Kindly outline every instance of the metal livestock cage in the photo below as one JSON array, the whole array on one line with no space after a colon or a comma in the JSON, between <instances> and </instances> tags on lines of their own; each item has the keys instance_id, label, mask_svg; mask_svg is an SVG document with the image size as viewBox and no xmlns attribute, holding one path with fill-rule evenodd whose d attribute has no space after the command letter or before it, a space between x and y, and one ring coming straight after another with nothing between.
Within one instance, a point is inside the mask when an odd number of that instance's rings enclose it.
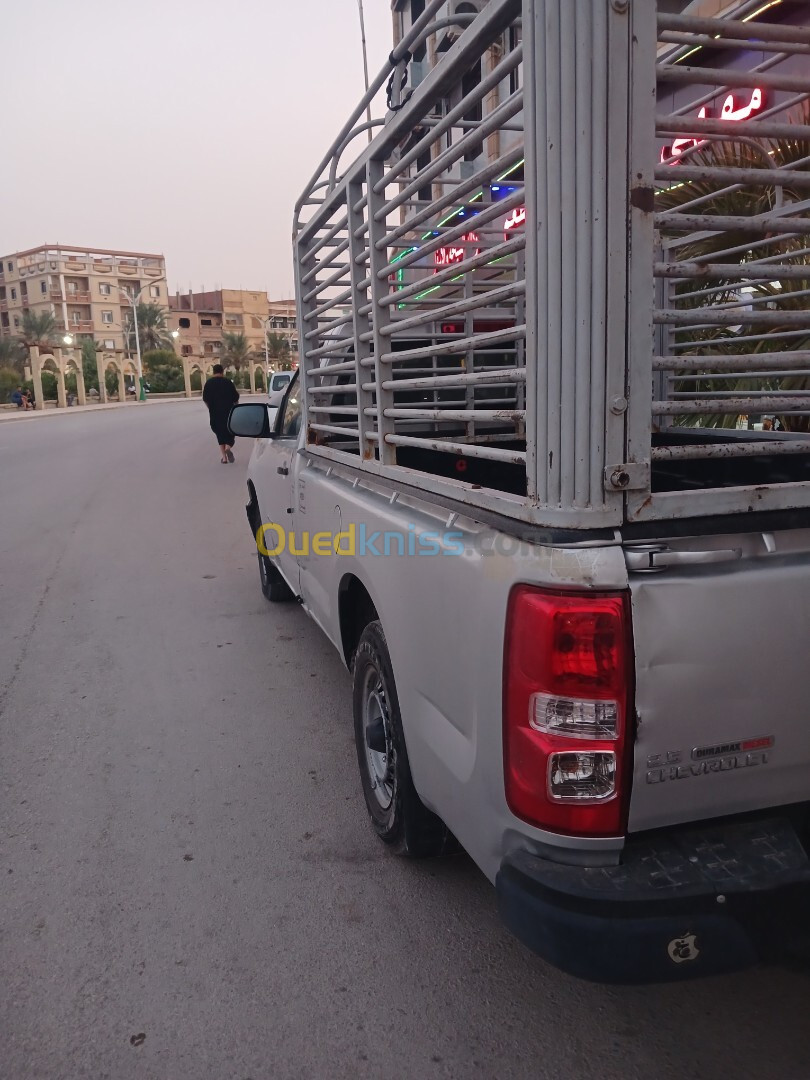
<instances>
[{"instance_id":1,"label":"metal livestock cage","mask_svg":"<svg viewBox=\"0 0 810 1080\"><path fill-rule=\"evenodd\" d=\"M660 13L646 0L495 0L472 5L433 0L403 32L389 60L329 150L296 207L294 239L301 367L309 452L532 522L581 529L650 520L810 505L810 213L810 38L804 3L773 4L738 7L735 20ZM344 169L341 159L360 138L361 148ZM371 113L388 82L384 113Z\"/></svg>"}]
</instances>

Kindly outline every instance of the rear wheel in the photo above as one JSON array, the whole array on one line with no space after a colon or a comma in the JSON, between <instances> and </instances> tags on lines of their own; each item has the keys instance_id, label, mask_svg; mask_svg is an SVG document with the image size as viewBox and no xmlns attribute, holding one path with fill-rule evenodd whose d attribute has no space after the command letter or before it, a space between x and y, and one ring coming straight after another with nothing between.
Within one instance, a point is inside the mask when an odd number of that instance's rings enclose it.
<instances>
[{"instance_id":1,"label":"rear wheel","mask_svg":"<svg viewBox=\"0 0 810 1080\"><path fill-rule=\"evenodd\" d=\"M379 837L399 853L417 857L435 856L455 848L455 841L442 821L422 804L413 784L404 738L397 694L389 653L381 624L376 620L365 627L353 659L353 705L356 747L364 796L372 824Z\"/></svg>"}]
</instances>

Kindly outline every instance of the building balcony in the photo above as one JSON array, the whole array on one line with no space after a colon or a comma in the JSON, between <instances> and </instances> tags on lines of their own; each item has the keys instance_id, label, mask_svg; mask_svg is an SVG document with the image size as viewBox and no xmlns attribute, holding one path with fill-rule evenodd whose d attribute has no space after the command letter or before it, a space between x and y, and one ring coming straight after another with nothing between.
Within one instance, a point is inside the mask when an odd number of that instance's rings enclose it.
<instances>
[{"instance_id":1,"label":"building balcony","mask_svg":"<svg viewBox=\"0 0 810 1080\"><path fill-rule=\"evenodd\" d=\"M65 298L68 303L90 303L91 295L89 291L81 290L76 290L74 291L68 290ZM58 299L62 299L61 294Z\"/></svg>"},{"instance_id":2,"label":"building balcony","mask_svg":"<svg viewBox=\"0 0 810 1080\"><path fill-rule=\"evenodd\" d=\"M0 300L0 311L7 312L8 310L8 300Z\"/></svg>"},{"instance_id":3,"label":"building balcony","mask_svg":"<svg viewBox=\"0 0 810 1080\"><path fill-rule=\"evenodd\" d=\"M58 302L60 303L64 300L60 289L51 289L49 293L49 299L53 302Z\"/></svg>"},{"instance_id":4,"label":"building balcony","mask_svg":"<svg viewBox=\"0 0 810 1080\"><path fill-rule=\"evenodd\" d=\"M94 324L92 319L88 320L69 321L68 328L68 332L73 333L92 333L94 329Z\"/></svg>"}]
</instances>

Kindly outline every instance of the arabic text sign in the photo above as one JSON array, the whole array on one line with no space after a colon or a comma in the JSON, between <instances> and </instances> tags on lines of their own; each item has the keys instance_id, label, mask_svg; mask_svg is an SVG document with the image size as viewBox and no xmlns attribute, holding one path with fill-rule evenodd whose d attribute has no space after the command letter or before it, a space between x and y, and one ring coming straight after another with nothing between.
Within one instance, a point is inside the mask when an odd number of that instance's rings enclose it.
<instances>
[{"instance_id":1,"label":"arabic text sign","mask_svg":"<svg viewBox=\"0 0 810 1080\"><path fill-rule=\"evenodd\" d=\"M750 100L745 104L735 108L734 95L729 93L723 104L718 119L723 121L738 122L747 119L763 110L764 106L764 93L762 89L756 87L752 92ZM697 138L688 137L674 140L671 146L663 146L661 153L660 162L674 165L679 162L670 158L678 158L689 149L703 145L705 141ZM711 118L711 111L704 105L697 114L698 119Z\"/></svg>"}]
</instances>

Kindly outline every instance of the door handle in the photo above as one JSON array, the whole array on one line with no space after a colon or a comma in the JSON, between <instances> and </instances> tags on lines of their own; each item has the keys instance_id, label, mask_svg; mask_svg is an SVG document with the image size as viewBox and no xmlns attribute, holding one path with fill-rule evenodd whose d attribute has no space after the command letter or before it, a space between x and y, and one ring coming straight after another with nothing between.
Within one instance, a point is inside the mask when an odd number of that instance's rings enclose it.
<instances>
[{"instance_id":1,"label":"door handle","mask_svg":"<svg viewBox=\"0 0 810 1080\"><path fill-rule=\"evenodd\" d=\"M277 473L285 476L289 474L289 469L285 466L278 466L277 469Z\"/></svg>"}]
</instances>

